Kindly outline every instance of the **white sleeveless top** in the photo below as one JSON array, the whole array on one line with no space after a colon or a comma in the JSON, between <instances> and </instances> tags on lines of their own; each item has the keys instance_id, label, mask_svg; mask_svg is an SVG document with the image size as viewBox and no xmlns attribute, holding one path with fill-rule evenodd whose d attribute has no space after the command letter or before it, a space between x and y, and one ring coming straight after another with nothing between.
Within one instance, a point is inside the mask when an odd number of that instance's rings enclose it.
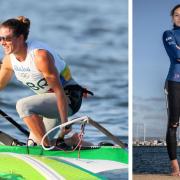
<instances>
[{"instance_id":1,"label":"white sleeveless top","mask_svg":"<svg viewBox=\"0 0 180 180\"><path fill-rule=\"evenodd\" d=\"M72 81L72 79L71 74L69 69L65 62L62 59L56 52L45 44L37 41L30 41L32 42L27 42L27 55L25 61L19 62L21 61L18 61L14 55L15 54L10 54L10 58L13 70L14 70L16 78L20 81L25 85L32 89L35 93L40 94L48 92L51 92L51 88L48 84L43 75L37 68L34 61L34 51L38 49L42 49L46 50L51 53L55 61L55 65L58 71L62 85L64 86L69 83L67 82Z\"/></svg>"}]
</instances>

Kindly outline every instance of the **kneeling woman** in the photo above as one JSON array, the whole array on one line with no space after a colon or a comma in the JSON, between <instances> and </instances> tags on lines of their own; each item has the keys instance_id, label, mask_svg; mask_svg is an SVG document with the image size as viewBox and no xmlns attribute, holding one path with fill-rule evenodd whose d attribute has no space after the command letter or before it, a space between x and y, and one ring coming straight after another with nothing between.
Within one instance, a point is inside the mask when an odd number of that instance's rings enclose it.
<instances>
[{"instance_id":1,"label":"kneeling woman","mask_svg":"<svg viewBox=\"0 0 180 180\"><path fill-rule=\"evenodd\" d=\"M9 19L0 25L0 43L4 50L5 55L1 66L0 75L0 89L3 89L7 84L11 78L14 72L17 79L30 88L37 94L35 95L21 99L17 103L17 111L28 127L31 133L30 137L34 139L36 143L40 143L42 138L47 130L60 123L64 123L68 121L68 115L72 115L78 111L81 105L82 97L82 89L73 79L67 65L55 51L45 44L37 41L27 41L30 27L30 20L22 16L15 19ZM71 130L64 128L60 130L62 138ZM43 145L49 146L51 144L48 138L46 138ZM57 118L59 122L55 122ZM66 89L66 95L64 90L64 89Z\"/></svg>"}]
</instances>

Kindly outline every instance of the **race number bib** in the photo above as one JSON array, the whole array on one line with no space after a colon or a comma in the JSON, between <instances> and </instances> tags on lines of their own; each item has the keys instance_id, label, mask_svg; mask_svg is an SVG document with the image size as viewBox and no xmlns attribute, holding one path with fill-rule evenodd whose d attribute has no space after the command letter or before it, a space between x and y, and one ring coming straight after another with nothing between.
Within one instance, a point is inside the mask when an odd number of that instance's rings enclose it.
<instances>
[{"instance_id":1,"label":"race number bib","mask_svg":"<svg viewBox=\"0 0 180 180\"><path fill-rule=\"evenodd\" d=\"M48 86L48 84L45 78L44 78L42 79L41 79L37 82L33 83L31 82L26 82L26 85L34 91L36 91L38 94L38 91L42 92L41 91L43 92L42 90L46 90L44 92L45 92L49 89Z\"/></svg>"}]
</instances>

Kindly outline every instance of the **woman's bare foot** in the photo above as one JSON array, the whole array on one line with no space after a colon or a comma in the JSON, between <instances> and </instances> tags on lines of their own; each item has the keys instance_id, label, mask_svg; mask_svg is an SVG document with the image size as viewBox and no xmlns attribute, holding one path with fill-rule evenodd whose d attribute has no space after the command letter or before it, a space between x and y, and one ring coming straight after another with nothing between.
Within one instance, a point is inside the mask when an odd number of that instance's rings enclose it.
<instances>
[{"instance_id":1,"label":"woman's bare foot","mask_svg":"<svg viewBox=\"0 0 180 180\"><path fill-rule=\"evenodd\" d=\"M171 162L172 173L170 174L173 176L180 176L179 164L178 163L177 159L173 160Z\"/></svg>"}]
</instances>

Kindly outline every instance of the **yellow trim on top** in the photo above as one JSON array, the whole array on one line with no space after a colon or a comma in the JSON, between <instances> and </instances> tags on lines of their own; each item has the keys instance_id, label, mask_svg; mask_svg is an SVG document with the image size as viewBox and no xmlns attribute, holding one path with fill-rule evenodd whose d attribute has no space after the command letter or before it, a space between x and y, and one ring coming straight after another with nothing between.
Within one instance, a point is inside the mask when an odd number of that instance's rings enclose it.
<instances>
[{"instance_id":1,"label":"yellow trim on top","mask_svg":"<svg viewBox=\"0 0 180 180\"><path fill-rule=\"evenodd\" d=\"M66 64L66 66L62 72L61 71L61 76L63 76L66 81L70 80L72 78L70 70L70 69Z\"/></svg>"}]
</instances>

